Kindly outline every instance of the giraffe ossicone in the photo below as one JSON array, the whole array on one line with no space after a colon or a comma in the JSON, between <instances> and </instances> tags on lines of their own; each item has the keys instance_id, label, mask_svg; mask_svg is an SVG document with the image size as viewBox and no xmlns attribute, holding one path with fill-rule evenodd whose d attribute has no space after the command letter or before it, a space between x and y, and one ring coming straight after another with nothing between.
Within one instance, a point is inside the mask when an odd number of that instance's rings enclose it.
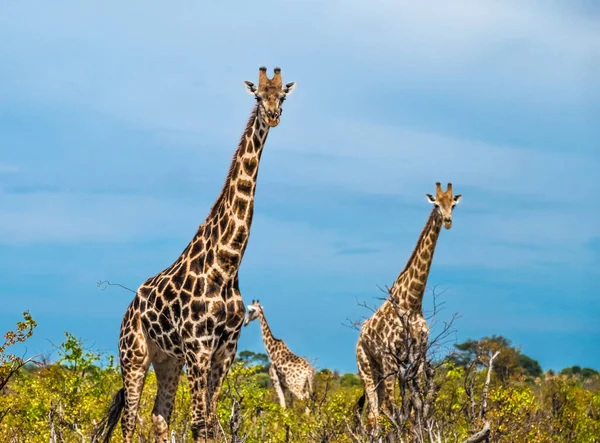
<instances>
[{"instance_id":1,"label":"giraffe ossicone","mask_svg":"<svg viewBox=\"0 0 600 443\"><path fill-rule=\"evenodd\" d=\"M266 76L266 68L260 67L258 87L247 80L245 88L255 96L256 102L234 155L223 187L205 221L201 224L192 240L173 264L141 285L123 317L119 342L119 354L124 386L114 398L109 413L96 434L108 442L122 412L121 419L124 443L131 443L137 418L137 412L147 371L152 363L157 377L157 391L152 417L156 441L163 443L168 441L169 435L168 429L179 378L185 364L192 396L192 435L194 443L215 441L215 414L217 401L223 380L235 357L238 340L245 314L245 308L239 288L238 271L248 242L254 211L254 200L260 160L269 130L279 124L283 102L296 86L293 82L283 86L280 69L276 68L271 79Z\"/></svg>"},{"instance_id":2,"label":"giraffe ossicone","mask_svg":"<svg viewBox=\"0 0 600 443\"><path fill-rule=\"evenodd\" d=\"M422 302L437 242L442 226L449 230L452 225L452 212L463 196L453 194L452 185L449 182L445 192L438 181L435 196L426 193L427 200L434 206L420 235L416 245L405 267L401 272L389 292L389 297L373 315L363 323L356 348L356 355L359 375L364 384L369 413L369 425L376 428L381 410L390 415L395 394L395 377L390 376L398 371L398 357L401 353L403 345L403 324L400 315L406 315L410 335L416 340L428 340L429 328L422 313Z\"/></svg>"}]
</instances>

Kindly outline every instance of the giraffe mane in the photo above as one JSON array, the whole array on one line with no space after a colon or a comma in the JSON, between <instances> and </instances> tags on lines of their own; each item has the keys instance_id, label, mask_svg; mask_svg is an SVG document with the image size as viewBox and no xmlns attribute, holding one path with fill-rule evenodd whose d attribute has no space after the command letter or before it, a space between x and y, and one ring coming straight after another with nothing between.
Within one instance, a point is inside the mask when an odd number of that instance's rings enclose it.
<instances>
[{"instance_id":1,"label":"giraffe mane","mask_svg":"<svg viewBox=\"0 0 600 443\"><path fill-rule=\"evenodd\" d=\"M214 216L215 210L219 207L226 196L230 189L229 184L230 184L236 162L235 161L240 150L245 140L247 132L249 131L258 115L258 105L255 105L250 115L243 133L238 144L238 146L233 155L228 172L226 176L222 190L217 199L211 208L209 214Z\"/></svg>"},{"instance_id":2,"label":"giraffe mane","mask_svg":"<svg viewBox=\"0 0 600 443\"><path fill-rule=\"evenodd\" d=\"M418 239L416 245L411 254L405 266L400 275L404 274L410 267L411 263L415 259L419 245L424 241L425 236L431 225L434 221L434 218L438 216L437 210L433 209L430 214L429 218Z\"/></svg>"}]
</instances>

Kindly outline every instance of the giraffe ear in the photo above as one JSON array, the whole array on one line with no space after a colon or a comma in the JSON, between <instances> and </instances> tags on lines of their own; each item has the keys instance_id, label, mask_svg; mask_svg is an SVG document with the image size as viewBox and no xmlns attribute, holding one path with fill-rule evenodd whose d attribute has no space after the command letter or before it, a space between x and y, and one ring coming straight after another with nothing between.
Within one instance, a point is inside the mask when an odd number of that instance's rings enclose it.
<instances>
[{"instance_id":1,"label":"giraffe ear","mask_svg":"<svg viewBox=\"0 0 600 443\"><path fill-rule=\"evenodd\" d=\"M254 96L256 94L257 90L256 86L252 82L248 81L244 81L245 85L245 87L248 93Z\"/></svg>"},{"instance_id":2,"label":"giraffe ear","mask_svg":"<svg viewBox=\"0 0 600 443\"><path fill-rule=\"evenodd\" d=\"M458 194L454 196L454 203L457 204L462 200L462 195L460 194Z\"/></svg>"},{"instance_id":3,"label":"giraffe ear","mask_svg":"<svg viewBox=\"0 0 600 443\"><path fill-rule=\"evenodd\" d=\"M286 96L292 93L296 86L296 83L294 82L289 82L291 83L287 83L282 89L284 93Z\"/></svg>"},{"instance_id":4,"label":"giraffe ear","mask_svg":"<svg viewBox=\"0 0 600 443\"><path fill-rule=\"evenodd\" d=\"M435 202L435 197L432 197L434 196L430 194L426 194L426 198L427 200L430 204L434 204Z\"/></svg>"}]
</instances>

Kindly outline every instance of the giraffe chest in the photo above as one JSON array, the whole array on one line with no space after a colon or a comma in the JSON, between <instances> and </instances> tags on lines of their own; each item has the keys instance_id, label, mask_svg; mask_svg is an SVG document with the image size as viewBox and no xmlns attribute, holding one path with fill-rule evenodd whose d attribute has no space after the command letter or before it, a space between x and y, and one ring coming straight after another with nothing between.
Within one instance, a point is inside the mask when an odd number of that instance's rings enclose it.
<instances>
[{"instance_id":1,"label":"giraffe chest","mask_svg":"<svg viewBox=\"0 0 600 443\"><path fill-rule=\"evenodd\" d=\"M241 296L232 289L216 291L206 291L198 281L190 284L189 279L184 279L179 286L172 279L167 285L160 282L155 286L138 291L141 297L142 321L147 334L159 349L165 352L178 357L182 356L187 348L197 348L199 342L207 345L217 345L224 335L229 336L238 332L241 328L245 313L245 309Z\"/></svg>"}]
</instances>

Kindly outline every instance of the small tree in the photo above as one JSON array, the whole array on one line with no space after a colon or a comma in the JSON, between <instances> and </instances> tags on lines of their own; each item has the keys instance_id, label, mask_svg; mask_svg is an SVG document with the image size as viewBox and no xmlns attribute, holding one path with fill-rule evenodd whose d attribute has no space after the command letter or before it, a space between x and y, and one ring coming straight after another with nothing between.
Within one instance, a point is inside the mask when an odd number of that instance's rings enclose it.
<instances>
[{"instance_id":1,"label":"small tree","mask_svg":"<svg viewBox=\"0 0 600 443\"><path fill-rule=\"evenodd\" d=\"M5 340L0 346L0 391L6 386L8 382L21 368L34 359L34 357L24 359L11 353L7 353L8 348L18 343L22 343L31 337L37 324L27 310L23 314L23 321L17 322L15 330L8 331L4 336Z\"/></svg>"}]
</instances>

